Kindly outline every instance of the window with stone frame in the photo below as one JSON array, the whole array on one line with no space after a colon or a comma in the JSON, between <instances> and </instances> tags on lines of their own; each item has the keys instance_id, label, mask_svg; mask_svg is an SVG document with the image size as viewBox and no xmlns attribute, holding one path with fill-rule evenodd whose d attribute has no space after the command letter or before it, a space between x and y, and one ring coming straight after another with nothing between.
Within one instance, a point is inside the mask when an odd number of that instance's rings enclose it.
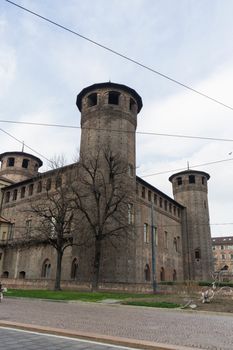
<instances>
[{"instance_id":1,"label":"window with stone frame","mask_svg":"<svg viewBox=\"0 0 233 350\"><path fill-rule=\"evenodd\" d=\"M144 223L143 228L144 239L144 243L149 243L150 239L149 241L149 227L148 223Z\"/></svg>"},{"instance_id":2,"label":"window with stone frame","mask_svg":"<svg viewBox=\"0 0 233 350\"><path fill-rule=\"evenodd\" d=\"M49 260L50 259L47 259L43 262L42 269L41 277L46 278L50 278L51 272L51 264Z\"/></svg>"},{"instance_id":3,"label":"window with stone frame","mask_svg":"<svg viewBox=\"0 0 233 350\"><path fill-rule=\"evenodd\" d=\"M134 204L130 203L128 205L128 224L133 224L134 222L134 212L133 205Z\"/></svg>"},{"instance_id":4,"label":"window with stone frame","mask_svg":"<svg viewBox=\"0 0 233 350\"><path fill-rule=\"evenodd\" d=\"M32 221L33 220L29 219L27 221L26 219L25 226L26 226L25 229L26 236L30 236L31 234L32 225Z\"/></svg>"}]
</instances>

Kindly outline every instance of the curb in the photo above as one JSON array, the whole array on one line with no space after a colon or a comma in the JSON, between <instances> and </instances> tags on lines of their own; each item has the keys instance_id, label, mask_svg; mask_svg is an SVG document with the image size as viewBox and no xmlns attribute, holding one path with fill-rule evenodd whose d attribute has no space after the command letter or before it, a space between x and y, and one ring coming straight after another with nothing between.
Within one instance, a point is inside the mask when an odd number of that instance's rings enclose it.
<instances>
[{"instance_id":1,"label":"curb","mask_svg":"<svg viewBox=\"0 0 233 350\"><path fill-rule=\"evenodd\" d=\"M136 349L157 350L193 350L197 348L192 347L188 347L177 345L173 345L142 340L131 339L119 337L105 335L95 334L97 333L79 332L74 330L54 328L42 326L5 321L0 321L0 327L5 328L9 328L40 333L45 334L50 334L70 338L74 338L82 340L86 340L104 343L107 344L129 347Z\"/></svg>"}]
</instances>

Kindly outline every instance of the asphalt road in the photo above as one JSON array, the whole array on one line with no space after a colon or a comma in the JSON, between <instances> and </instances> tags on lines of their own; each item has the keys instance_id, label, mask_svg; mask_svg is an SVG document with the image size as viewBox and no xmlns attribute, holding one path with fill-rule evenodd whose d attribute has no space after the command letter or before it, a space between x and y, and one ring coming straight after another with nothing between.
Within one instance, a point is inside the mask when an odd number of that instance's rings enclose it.
<instances>
[{"instance_id":1,"label":"asphalt road","mask_svg":"<svg viewBox=\"0 0 233 350\"><path fill-rule=\"evenodd\" d=\"M206 313L194 311L172 310L165 310L152 308L101 304L95 303L86 303L82 302L68 303L47 301L4 298L3 302L0 305L0 320L5 321L11 321L57 328L74 330L80 332L87 332L118 337L151 341L155 342L193 347L201 349L222 350L233 350L233 318L232 314L227 315L223 314Z\"/></svg>"},{"instance_id":2,"label":"asphalt road","mask_svg":"<svg viewBox=\"0 0 233 350\"><path fill-rule=\"evenodd\" d=\"M63 337L46 335L42 334L16 330L3 328L0 328L0 349L11 350L40 350L44 349L53 350L91 350L119 350L130 349L128 348L115 346L103 344L87 341L72 339Z\"/></svg>"}]
</instances>

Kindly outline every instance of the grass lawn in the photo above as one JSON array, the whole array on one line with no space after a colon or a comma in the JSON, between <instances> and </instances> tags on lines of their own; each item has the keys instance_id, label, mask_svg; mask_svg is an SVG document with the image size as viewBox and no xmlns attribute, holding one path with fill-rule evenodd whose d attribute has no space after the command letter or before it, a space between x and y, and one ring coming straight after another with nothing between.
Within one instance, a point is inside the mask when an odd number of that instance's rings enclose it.
<instances>
[{"instance_id":1,"label":"grass lawn","mask_svg":"<svg viewBox=\"0 0 233 350\"><path fill-rule=\"evenodd\" d=\"M75 301L100 302L107 299L112 299L122 301L122 304L126 305L143 306L155 307L164 308L176 308L181 306L174 300L166 300L168 296L167 295L151 294L120 293L114 292L90 292L68 291L37 290L25 290L9 289L5 296L8 297L15 297L36 298L53 300L58 301Z\"/></svg>"},{"instance_id":2,"label":"grass lawn","mask_svg":"<svg viewBox=\"0 0 233 350\"><path fill-rule=\"evenodd\" d=\"M115 299L119 300L139 298L148 298L149 294L138 294L122 293L100 292L89 292L67 291L63 291L41 290L23 290L9 289L5 296L8 297L17 297L36 298L45 299L58 300L62 300L66 301L71 300L76 300L92 302L96 302L101 301L105 299Z\"/></svg>"}]
</instances>

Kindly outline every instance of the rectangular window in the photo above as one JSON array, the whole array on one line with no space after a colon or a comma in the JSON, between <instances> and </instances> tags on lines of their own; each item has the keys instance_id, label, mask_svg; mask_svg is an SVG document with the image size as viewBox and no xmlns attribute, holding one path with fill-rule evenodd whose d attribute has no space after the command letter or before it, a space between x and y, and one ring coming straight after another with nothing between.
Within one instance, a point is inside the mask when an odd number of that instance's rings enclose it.
<instances>
[{"instance_id":1,"label":"rectangular window","mask_svg":"<svg viewBox=\"0 0 233 350\"><path fill-rule=\"evenodd\" d=\"M169 203L169 212L172 213L172 205L173 204Z\"/></svg>"},{"instance_id":2,"label":"rectangular window","mask_svg":"<svg viewBox=\"0 0 233 350\"><path fill-rule=\"evenodd\" d=\"M225 260L225 254L222 254L222 260Z\"/></svg>"},{"instance_id":3,"label":"rectangular window","mask_svg":"<svg viewBox=\"0 0 233 350\"><path fill-rule=\"evenodd\" d=\"M40 180L37 185L37 193L43 192L42 191L42 183Z\"/></svg>"},{"instance_id":4,"label":"rectangular window","mask_svg":"<svg viewBox=\"0 0 233 350\"><path fill-rule=\"evenodd\" d=\"M22 167L26 169L27 169L29 164L29 160L27 159L23 159L22 163Z\"/></svg>"},{"instance_id":5,"label":"rectangular window","mask_svg":"<svg viewBox=\"0 0 233 350\"><path fill-rule=\"evenodd\" d=\"M168 232L166 231L164 231L164 248L167 249L168 249Z\"/></svg>"},{"instance_id":6,"label":"rectangular window","mask_svg":"<svg viewBox=\"0 0 233 350\"><path fill-rule=\"evenodd\" d=\"M231 254L231 260L233 260L233 254Z\"/></svg>"},{"instance_id":7,"label":"rectangular window","mask_svg":"<svg viewBox=\"0 0 233 350\"><path fill-rule=\"evenodd\" d=\"M176 207L174 205L173 210L173 214L176 215Z\"/></svg>"},{"instance_id":8,"label":"rectangular window","mask_svg":"<svg viewBox=\"0 0 233 350\"><path fill-rule=\"evenodd\" d=\"M5 193L5 203L8 203L10 200L10 192L9 191Z\"/></svg>"},{"instance_id":9,"label":"rectangular window","mask_svg":"<svg viewBox=\"0 0 233 350\"><path fill-rule=\"evenodd\" d=\"M167 212L167 206L168 204L166 199L164 202L164 208Z\"/></svg>"},{"instance_id":10,"label":"rectangular window","mask_svg":"<svg viewBox=\"0 0 233 350\"><path fill-rule=\"evenodd\" d=\"M27 220L26 223L26 236L30 236L31 232L31 228L32 220Z\"/></svg>"},{"instance_id":11,"label":"rectangular window","mask_svg":"<svg viewBox=\"0 0 233 350\"><path fill-rule=\"evenodd\" d=\"M29 187L29 192L28 193L30 197L33 193L33 189L34 185L32 184L30 184Z\"/></svg>"},{"instance_id":12,"label":"rectangular window","mask_svg":"<svg viewBox=\"0 0 233 350\"><path fill-rule=\"evenodd\" d=\"M146 187L142 186L142 195L141 193L143 199L144 197L145 199L145 188Z\"/></svg>"},{"instance_id":13,"label":"rectangular window","mask_svg":"<svg viewBox=\"0 0 233 350\"><path fill-rule=\"evenodd\" d=\"M11 167L12 166L13 167L15 162L15 158L11 157L9 158L8 158L7 162L7 166Z\"/></svg>"},{"instance_id":14,"label":"rectangular window","mask_svg":"<svg viewBox=\"0 0 233 350\"><path fill-rule=\"evenodd\" d=\"M157 205L157 196L158 195L154 194L154 204Z\"/></svg>"},{"instance_id":15,"label":"rectangular window","mask_svg":"<svg viewBox=\"0 0 233 350\"><path fill-rule=\"evenodd\" d=\"M163 201L161 197L159 199L159 205L162 209L163 205Z\"/></svg>"},{"instance_id":16,"label":"rectangular window","mask_svg":"<svg viewBox=\"0 0 233 350\"><path fill-rule=\"evenodd\" d=\"M9 228L9 235L8 233L9 240L12 240L14 236L15 224L11 224Z\"/></svg>"},{"instance_id":17,"label":"rectangular window","mask_svg":"<svg viewBox=\"0 0 233 350\"><path fill-rule=\"evenodd\" d=\"M13 199L14 201L17 200L17 190L16 188L13 192Z\"/></svg>"},{"instance_id":18,"label":"rectangular window","mask_svg":"<svg viewBox=\"0 0 233 350\"><path fill-rule=\"evenodd\" d=\"M133 204L128 204L128 224L133 224L134 222L134 217L133 208Z\"/></svg>"},{"instance_id":19,"label":"rectangular window","mask_svg":"<svg viewBox=\"0 0 233 350\"><path fill-rule=\"evenodd\" d=\"M60 188L62 184L62 180L61 176L58 176L56 179L55 187L56 189Z\"/></svg>"},{"instance_id":20,"label":"rectangular window","mask_svg":"<svg viewBox=\"0 0 233 350\"><path fill-rule=\"evenodd\" d=\"M144 243L149 243L149 225L146 223L144 223Z\"/></svg>"},{"instance_id":21,"label":"rectangular window","mask_svg":"<svg viewBox=\"0 0 233 350\"><path fill-rule=\"evenodd\" d=\"M151 201L151 191L148 190L148 201Z\"/></svg>"},{"instance_id":22,"label":"rectangular window","mask_svg":"<svg viewBox=\"0 0 233 350\"><path fill-rule=\"evenodd\" d=\"M25 192L26 188L24 187L22 187L21 190L21 198L24 198L25 196Z\"/></svg>"},{"instance_id":23,"label":"rectangular window","mask_svg":"<svg viewBox=\"0 0 233 350\"><path fill-rule=\"evenodd\" d=\"M51 179L49 179L51 178L47 179L46 185L46 189L48 192L51 188Z\"/></svg>"},{"instance_id":24,"label":"rectangular window","mask_svg":"<svg viewBox=\"0 0 233 350\"><path fill-rule=\"evenodd\" d=\"M195 176L193 175L189 175L189 183L191 184L195 184Z\"/></svg>"}]
</instances>

